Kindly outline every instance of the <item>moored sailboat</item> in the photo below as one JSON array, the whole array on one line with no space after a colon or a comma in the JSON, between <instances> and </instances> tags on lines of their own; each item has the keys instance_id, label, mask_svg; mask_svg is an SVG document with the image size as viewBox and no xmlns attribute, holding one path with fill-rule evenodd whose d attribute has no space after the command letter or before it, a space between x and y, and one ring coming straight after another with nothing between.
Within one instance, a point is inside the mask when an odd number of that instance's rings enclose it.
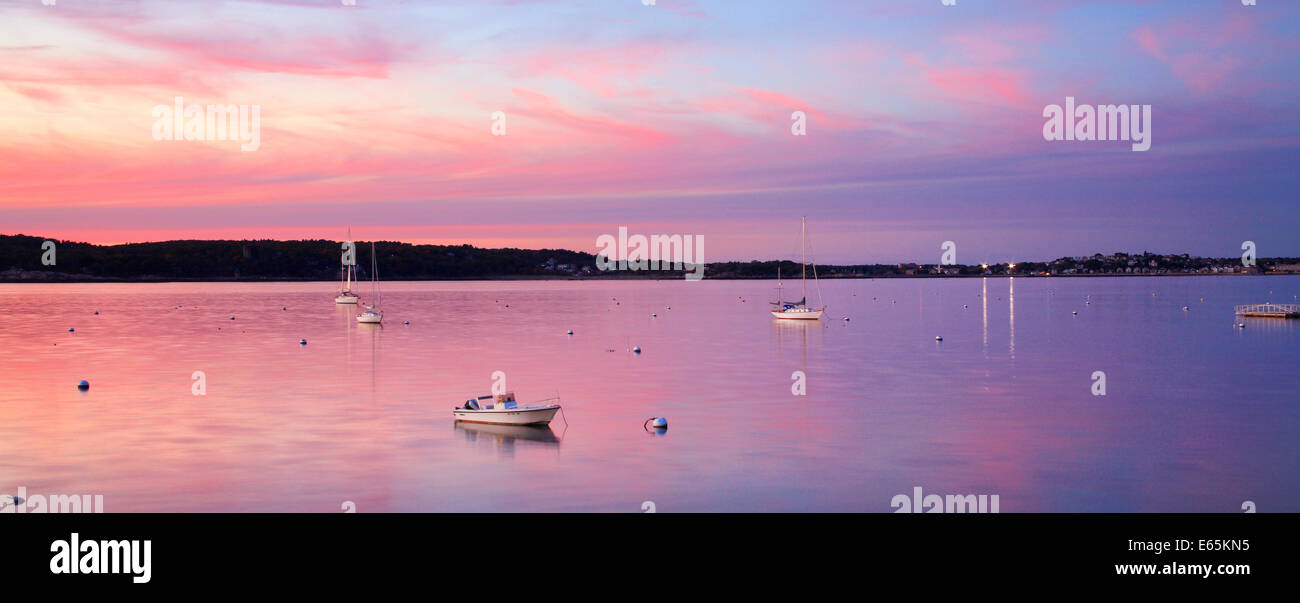
<instances>
[{"instance_id":1,"label":"moored sailboat","mask_svg":"<svg viewBox=\"0 0 1300 603\"><path fill-rule=\"evenodd\" d=\"M806 276L807 270L806 247L806 216L801 220L801 300L797 302L789 302L783 301L779 264L778 265L778 300L770 304L778 308L770 311L774 318L789 320L819 320L825 311L825 306L811 307L807 306ZM813 268L815 282L817 282L815 264ZM819 303L822 302L818 283Z\"/></svg>"},{"instance_id":2,"label":"moored sailboat","mask_svg":"<svg viewBox=\"0 0 1300 603\"><path fill-rule=\"evenodd\" d=\"M351 291L351 286L354 279L354 268L355 262L352 264L346 264L346 254L344 254L344 260L342 264L342 289L335 299L336 304L347 304L354 305L359 303L359 297ZM350 229L349 227L347 244L351 243Z\"/></svg>"},{"instance_id":3,"label":"moored sailboat","mask_svg":"<svg viewBox=\"0 0 1300 603\"><path fill-rule=\"evenodd\" d=\"M367 310L357 315L356 319L359 323L372 324L380 324L382 320L382 312L380 309L380 304L382 297L378 290L377 262L374 243L372 241L372 268L371 272L372 280L372 295L374 295L375 301L367 306Z\"/></svg>"}]
</instances>

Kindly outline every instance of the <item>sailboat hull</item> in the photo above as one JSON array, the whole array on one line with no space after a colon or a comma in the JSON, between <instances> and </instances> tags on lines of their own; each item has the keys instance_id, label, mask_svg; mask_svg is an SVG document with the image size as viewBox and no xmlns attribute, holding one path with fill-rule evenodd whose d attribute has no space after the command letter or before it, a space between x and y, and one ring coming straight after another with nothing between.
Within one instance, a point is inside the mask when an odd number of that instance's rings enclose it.
<instances>
[{"instance_id":1,"label":"sailboat hull","mask_svg":"<svg viewBox=\"0 0 1300 603\"><path fill-rule=\"evenodd\" d=\"M358 304L359 296L353 295L338 295L335 300L336 304L345 304L354 305Z\"/></svg>"},{"instance_id":2,"label":"sailboat hull","mask_svg":"<svg viewBox=\"0 0 1300 603\"><path fill-rule=\"evenodd\" d=\"M771 311L772 316L778 319L795 320L819 320L822 316L825 310L799 309L792 309L781 311Z\"/></svg>"}]
</instances>

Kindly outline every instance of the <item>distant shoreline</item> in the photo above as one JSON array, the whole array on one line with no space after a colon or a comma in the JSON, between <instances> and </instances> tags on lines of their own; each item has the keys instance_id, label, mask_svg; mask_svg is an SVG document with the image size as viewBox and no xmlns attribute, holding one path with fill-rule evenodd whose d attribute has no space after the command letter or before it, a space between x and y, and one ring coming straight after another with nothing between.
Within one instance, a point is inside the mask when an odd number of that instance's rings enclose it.
<instances>
[{"instance_id":1,"label":"distant shoreline","mask_svg":"<svg viewBox=\"0 0 1300 603\"><path fill-rule=\"evenodd\" d=\"M350 248L355 268L354 280L370 281L371 249L378 260L378 279L387 281L620 280L663 280L701 277L698 264L678 261L676 270L646 270L652 266L662 268L651 258L637 265L641 270L603 270L608 262L600 255L561 249L478 248L468 245L419 245L381 240L357 250L349 244L326 240L277 241L273 240L186 240L106 246L49 240L27 235L0 235L0 283L180 282L314 282L340 279L342 251ZM1300 258L1235 256L1224 258L1193 257L1186 254L1155 254L1146 251L1136 255L1123 252L1010 263L957 264L950 259L936 264L899 263L814 264L815 274L822 279L903 278L1038 277L1172 276L1300 273ZM718 280L774 280L779 275L798 276L799 263L783 260L737 260L704 262L703 278ZM671 248L658 250L663 257L677 257Z\"/></svg>"},{"instance_id":2,"label":"distant shoreline","mask_svg":"<svg viewBox=\"0 0 1300 603\"><path fill-rule=\"evenodd\" d=\"M1265 272L1252 274L1234 273L1114 273L1045 275L1041 274L938 275L933 274L911 275L830 275L819 278L825 280L956 279L999 278L1094 278L1114 277L1134 278L1170 277L1229 277L1296 276L1300 273L1288 272ZM166 283L306 283L310 282L323 283L337 281L306 278L196 278L189 279L140 277L136 278L110 278L74 277L61 273L52 273L59 277L0 278L0 284L58 284L125 283L159 284ZM627 274L592 277L529 275L485 277L398 279L389 282L494 282L517 281L575 281L598 282L623 281L674 281L685 280L680 276L656 276ZM728 281L776 281L777 277L722 276L709 278L707 271L703 280Z\"/></svg>"}]
</instances>

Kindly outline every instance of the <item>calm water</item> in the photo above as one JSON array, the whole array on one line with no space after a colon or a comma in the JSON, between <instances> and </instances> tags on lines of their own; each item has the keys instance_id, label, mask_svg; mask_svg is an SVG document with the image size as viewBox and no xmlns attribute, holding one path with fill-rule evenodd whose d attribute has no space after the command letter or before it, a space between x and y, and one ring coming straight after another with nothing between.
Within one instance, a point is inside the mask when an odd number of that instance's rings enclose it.
<instances>
[{"instance_id":1,"label":"calm water","mask_svg":"<svg viewBox=\"0 0 1300 603\"><path fill-rule=\"evenodd\" d=\"M334 305L334 283L0 285L4 358L0 376L0 493L103 494L106 511L338 511L351 500L359 511L639 511L646 500L660 511L889 511L895 494L999 494L1001 511L1240 511L1243 500L1254 501L1260 511L1300 511L1300 321L1248 319L1246 329L1234 328L1233 304L1296 300L1300 278L1274 277L875 280L822 282L829 318L814 324L778 324L765 313L775 283L755 281L385 283L383 327L355 324L353 308ZM550 430L457 426L450 409L469 396L490 392L493 371L502 371L521 401L562 395L568 427L558 417ZM647 434L641 424L653 415L669 418L666 435ZM792 371L807 373L807 397L791 395ZM1092 373L1105 371L1107 396L1094 396ZM194 371L206 374L206 396L192 395Z\"/></svg>"}]
</instances>

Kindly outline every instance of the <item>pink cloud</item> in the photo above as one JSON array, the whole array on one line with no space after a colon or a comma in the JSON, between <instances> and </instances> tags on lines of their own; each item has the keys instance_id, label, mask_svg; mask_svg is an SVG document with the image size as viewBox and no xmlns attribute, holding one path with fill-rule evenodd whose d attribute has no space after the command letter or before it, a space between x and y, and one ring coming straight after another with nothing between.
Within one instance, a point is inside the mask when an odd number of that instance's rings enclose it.
<instances>
[{"instance_id":1,"label":"pink cloud","mask_svg":"<svg viewBox=\"0 0 1300 603\"><path fill-rule=\"evenodd\" d=\"M1137 28L1131 36L1141 49L1166 66L1172 75L1197 94L1208 94L1229 85L1244 64L1243 53L1237 51L1242 45L1256 43L1258 35L1255 18L1242 14L1235 14L1223 19L1209 20L1192 20L1182 19L1155 26L1145 25Z\"/></svg>"}]
</instances>

